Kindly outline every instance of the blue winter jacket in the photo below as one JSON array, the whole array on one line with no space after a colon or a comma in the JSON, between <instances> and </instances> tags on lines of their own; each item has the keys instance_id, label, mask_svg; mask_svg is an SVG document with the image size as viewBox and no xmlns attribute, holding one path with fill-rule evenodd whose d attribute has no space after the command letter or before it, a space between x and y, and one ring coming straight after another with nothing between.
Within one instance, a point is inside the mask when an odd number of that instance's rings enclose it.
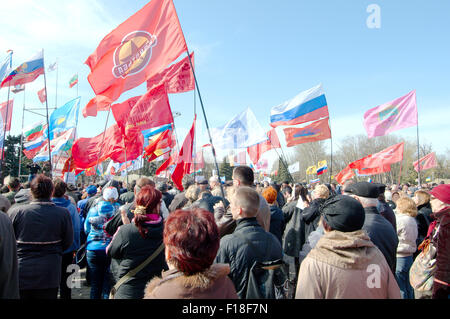
<instances>
[{"instance_id":1,"label":"blue winter jacket","mask_svg":"<svg viewBox=\"0 0 450 319\"><path fill-rule=\"evenodd\" d=\"M104 229L105 224L113 217L120 206L117 202L113 204L104 200L100 200L99 202L91 207L86 217L84 224L84 229L87 236L87 243L86 250L106 250L106 248L112 240L112 237L108 235Z\"/></svg>"},{"instance_id":2,"label":"blue winter jacket","mask_svg":"<svg viewBox=\"0 0 450 319\"><path fill-rule=\"evenodd\" d=\"M79 215L77 209L72 203L70 200L63 197L59 198L52 198L52 202L57 206L65 208L69 211L71 217L73 228L74 235L73 238L73 242L71 246L66 250L63 252L64 254L78 250L80 246L80 232L81 224Z\"/></svg>"}]
</instances>

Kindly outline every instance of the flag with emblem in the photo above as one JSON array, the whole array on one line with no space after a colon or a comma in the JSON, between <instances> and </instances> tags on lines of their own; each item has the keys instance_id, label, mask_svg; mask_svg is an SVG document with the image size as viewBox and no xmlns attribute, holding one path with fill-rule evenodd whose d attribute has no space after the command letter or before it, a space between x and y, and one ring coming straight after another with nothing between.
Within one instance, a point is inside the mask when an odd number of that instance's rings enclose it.
<instances>
[{"instance_id":1,"label":"flag with emblem","mask_svg":"<svg viewBox=\"0 0 450 319\"><path fill-rule=\"evenodd\" d=\"M317 170L317 168L314 164L313 166L309 166L306 171L307 176L308 175L312 175L316 174Z\"/></svg>"},{"instance_id":2,"label":"flag with emblem","mask_svg":"<svg viewBox=\"0 0 450 319\"><path fill-rule=\"evenodd\" d=\"M318 162L317 171L317 175L321 175L327 172L328 167L327 166L327 161L325 160L323 161Z\"/></svg>"},{"instance_id":3,"label":"flag with emblem","mask_svg":"<svg viewBox=\"0 0 450 319\"><path fill-rule=\"evenodd\" d=\"M422 158L417 161L413 162L414 168L417 172L419 167L418 163L420 163L420 171L425 170L437 167L437 164L435 152L428 154Z\"/></svg>"},{"instance_id":4,"label":"flag with emblem","mask_svg":"<svg viewBox=\"0 0 450 319\"><path fill-rule=\"evenodd\" d=\"M14 86L28 83L33 81L42 74L44 74L44 66L43 53L44 52L40 51L25 62L20 65L6 76L1 83L0 87Z\"/></svg>"},{"instance_id":5,"label":"flag with emblem","mask_svg":"<svg viewBox=\"0 0 450 319\"><path fill-rule=\"evenodd\" d=\"M49 129L50 139L53 139L54 136L59 134L69 129L77 126L78 117L80 106L80 97L77 97L60 107L53 111L49 119ZM47 135L46 130L43 134Z\"/></svg>"},{"instance_id":6,"label":"flag with emblem","mask_svg":"<svg viewBox=\"0 0 450 319\"><path fill-rule=\"evenodd\" d=\"M187 47L177 15L172 0L152 0L137 12L104 37L95 51L85 61L91 71L87 78L96 95L102 95L113 101L117 100L122 93L138 86L165 68L179 57L182 53L187 51Z\"/></svg>"}]
</instances>

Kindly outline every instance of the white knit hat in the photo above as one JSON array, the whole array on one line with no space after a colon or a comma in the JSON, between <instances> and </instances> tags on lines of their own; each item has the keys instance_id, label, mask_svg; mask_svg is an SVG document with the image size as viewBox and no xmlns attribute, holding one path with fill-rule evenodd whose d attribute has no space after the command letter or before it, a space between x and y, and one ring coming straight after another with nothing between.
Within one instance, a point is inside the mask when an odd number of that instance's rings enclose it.
<instances>
[{"instance_id":1,"label":"white knit hat","mask_svg":"<svg viewBox=\"0 0 450 319\"><path fill-rule=\"evenodd\" d=\"M105 200L109 200L112 199L117 200L119 196L118 193L117 189L114 187L108 187L103 190L103 197Z\"/></svg>"}]
</instances>

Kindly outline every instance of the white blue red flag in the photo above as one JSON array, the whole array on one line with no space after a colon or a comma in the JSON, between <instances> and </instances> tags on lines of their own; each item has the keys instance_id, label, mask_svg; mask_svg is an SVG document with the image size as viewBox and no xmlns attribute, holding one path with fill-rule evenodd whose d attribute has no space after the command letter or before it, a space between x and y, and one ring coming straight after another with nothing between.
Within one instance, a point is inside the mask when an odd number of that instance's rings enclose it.
<instances>
[{"instance_id":1,"label":"white blue red flag","mask_svg":"<svg viewBox=\"0 0 450 319\"><path fill-rule=\"evenodd\" d=\"M40 75L44 73L44 64L43 53L44 52L40 51L28 60L20 65L6 76L1 83L0 87L17 86L15 85L25 84L33 81Z\"/></svg>"}]
</instances>

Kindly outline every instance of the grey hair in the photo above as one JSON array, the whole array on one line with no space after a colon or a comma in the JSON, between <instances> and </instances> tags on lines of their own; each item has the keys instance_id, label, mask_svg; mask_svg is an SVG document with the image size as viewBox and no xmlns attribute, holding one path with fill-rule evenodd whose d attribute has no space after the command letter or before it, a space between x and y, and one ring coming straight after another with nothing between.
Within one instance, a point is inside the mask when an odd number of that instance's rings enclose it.
<instances>
[{"instance_id":1,"label":"grey hair","mask_svg":"<svg viewBox=\"0 0 450 319\"><path fill-rule=\"evenodd\" d=\"M376 198L369 198L365 197L357 196L360 202L363 207L376 207L378 203L378 199Z\"/></svg>"}]
</instances>

